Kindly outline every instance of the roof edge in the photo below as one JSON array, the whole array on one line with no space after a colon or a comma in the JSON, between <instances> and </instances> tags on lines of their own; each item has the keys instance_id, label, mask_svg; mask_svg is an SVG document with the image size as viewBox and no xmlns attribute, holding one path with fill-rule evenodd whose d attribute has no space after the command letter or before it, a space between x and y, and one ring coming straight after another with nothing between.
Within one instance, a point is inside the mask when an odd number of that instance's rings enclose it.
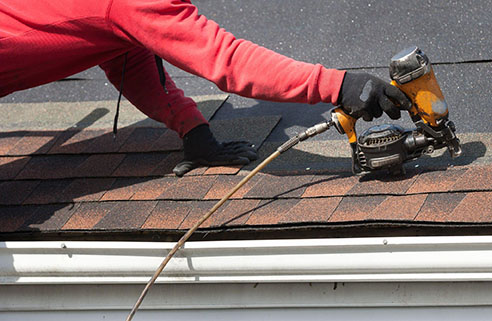
<instances>
[{"instance_id":1,"label":"roof edge","mask_svg":"<svg viewBox=\"0 0 492 321\"><path fill-rule=\"evenodd\" d=\"M194 241L241 240L249 240L327 238L382 237L462 236L473 235L492 235L492 224L485 222L470 223L464 222L439 222L388 220L363 220L365 221L323 222L308 222L262 225L239 225L199 228L189 240ZM174 242L178 241L187 231L182 229L107 229L103 230L67 230L6 232L0 233L0 241L105 241Z\"/></svg>"}]
</instances>

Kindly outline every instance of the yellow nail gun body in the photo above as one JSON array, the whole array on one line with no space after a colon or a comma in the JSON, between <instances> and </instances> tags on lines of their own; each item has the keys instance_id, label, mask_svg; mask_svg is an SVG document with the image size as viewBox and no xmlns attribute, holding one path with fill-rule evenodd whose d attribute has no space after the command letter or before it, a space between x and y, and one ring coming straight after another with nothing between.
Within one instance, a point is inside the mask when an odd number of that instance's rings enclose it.
<instances>
[{"instance_id":1,"label":"yellow nail gun body","mask_svg":"<svg viewBox=\"0 0 492 321\"><path fill-rule=\"evenodd\" d=\"M400 52L391 59L390 68L391 84L397 87L405 93L412 102L412 106L409 113L417 128L410 130L389 124L371 127L358 138L355 129L356 119L344 113L341 108L335 108L332 112L332 120L339 132L347 135L352 151L353 169L354 173L358 173L382 169L388 169L393 173L399 173L403 170L402 163L417 158L424 154L430 154L436 149L447 147L452 157L460 156L462 152L459 140L455 134L455 126L448 118L448 107L437 81L428 57L417 47L411 47Z\"/></svg>"}]
</instances>

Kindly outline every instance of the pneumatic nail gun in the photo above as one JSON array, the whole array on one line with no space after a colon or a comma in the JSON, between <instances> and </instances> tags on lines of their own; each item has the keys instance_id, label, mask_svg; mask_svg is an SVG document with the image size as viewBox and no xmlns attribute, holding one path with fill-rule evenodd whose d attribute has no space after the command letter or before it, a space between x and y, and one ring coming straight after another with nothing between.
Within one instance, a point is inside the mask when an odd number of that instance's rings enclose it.
<instances>
[{"instance_id":1,"label":"pneumatic nail gun","mask_svg":"<svg viewBox=\"0 0 492 321\"><path fill-rule=\"evenodd\" d=\"M409 113L416 128L412 129L405 129L398 125L386 124L371 127L358 137L355 130L356 119L344 113L341 108L335 108L331 113L332 121L339 132L347 135L352 151L352 170L355 174L376 170L387 169L393 174L404 172L403 163L417 158L425 154L432 154L434 150L446 147L453 158L461 155L462 151L459 140L455 133L456 129L454 123L448 119L448 107L435 77L434 71L428 58L418 47L410 47L397 54L391 59L390 69L391 84L403 91L412 100L412 106Z\"/></svg>"}]
</instances>

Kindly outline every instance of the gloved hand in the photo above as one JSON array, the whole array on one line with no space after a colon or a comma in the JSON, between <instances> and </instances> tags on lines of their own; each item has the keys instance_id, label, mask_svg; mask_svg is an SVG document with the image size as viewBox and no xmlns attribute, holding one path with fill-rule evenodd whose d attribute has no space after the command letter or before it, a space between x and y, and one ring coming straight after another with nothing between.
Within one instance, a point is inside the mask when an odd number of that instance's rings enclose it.
<instances>
[{"instance_id":1,"label":"gloved hand","mask_svg":"<svg viewBox=\"0 0 492 321\"><path fill-rule=\"evenodd\" d=\"M218 143L206 123L195 127L183 137L184 153L184 160L175 166L173 172L180 177L191 170L200 166L245 165L249 164L252 161L258 158L256 151L248 142L242 141L238 141L222 143Z\"/></svg>"},{"instance_id":2,"label":"gloved hand","mask_svg":"<svg viewBox=\"0 0 492 321\"><path fill-rule=\"evenodd\" d=\"M400 89L378 78L366 73L352 73L346 72L340 92L340 96L338 101L344 111L349 115L357 119L361 117L366 121L370 121L375 117L381 117L383 110L391 119L398 119L401 115L400 110L407 110L411 108L412 103Z\"/></svg>"}]
</instances>

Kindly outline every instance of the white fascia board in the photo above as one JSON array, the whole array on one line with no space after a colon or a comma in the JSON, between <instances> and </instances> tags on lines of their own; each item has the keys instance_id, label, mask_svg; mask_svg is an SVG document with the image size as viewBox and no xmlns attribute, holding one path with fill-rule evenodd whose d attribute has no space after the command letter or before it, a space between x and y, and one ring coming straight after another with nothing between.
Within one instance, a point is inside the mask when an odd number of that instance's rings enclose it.
<instances>
[{"instance_id":1,"label":"white fascia board","mask_svg":"<svg viewBox=\"0 0 492 321\"><path fill-rule=\"evenodd\" d=\"M492 281L492 236L460 236L456 237L411 237L377 238L276 240L230 241L188 242L170 262L158 280L162 283L305 282L420 282L443 281ZM0 242L0 284L142 284L147 282L174 244L150 242Z\"/></svg>"},{"instance_id":2,"label":"white fascia board","mask_svg":"<svg viewBox=\"0 0 492 321\"><path fill-rule=\"evenodd\" d=\"M230 309L293 308L350 308L373 307L460 307L471 306L492 307L492 295L489 282L437 282L359 283L355 282L337 283L307 283L226 283L212 284L208 283L188 284L156 284L152 288L139 310ZM119 310L129 312L144 287L140 284L123 284L101 285L80 284L44 285L14 285L0 286L0 312L5 311L66 311L89 310L98 311Z\"/></svg>"}]
</instances>

